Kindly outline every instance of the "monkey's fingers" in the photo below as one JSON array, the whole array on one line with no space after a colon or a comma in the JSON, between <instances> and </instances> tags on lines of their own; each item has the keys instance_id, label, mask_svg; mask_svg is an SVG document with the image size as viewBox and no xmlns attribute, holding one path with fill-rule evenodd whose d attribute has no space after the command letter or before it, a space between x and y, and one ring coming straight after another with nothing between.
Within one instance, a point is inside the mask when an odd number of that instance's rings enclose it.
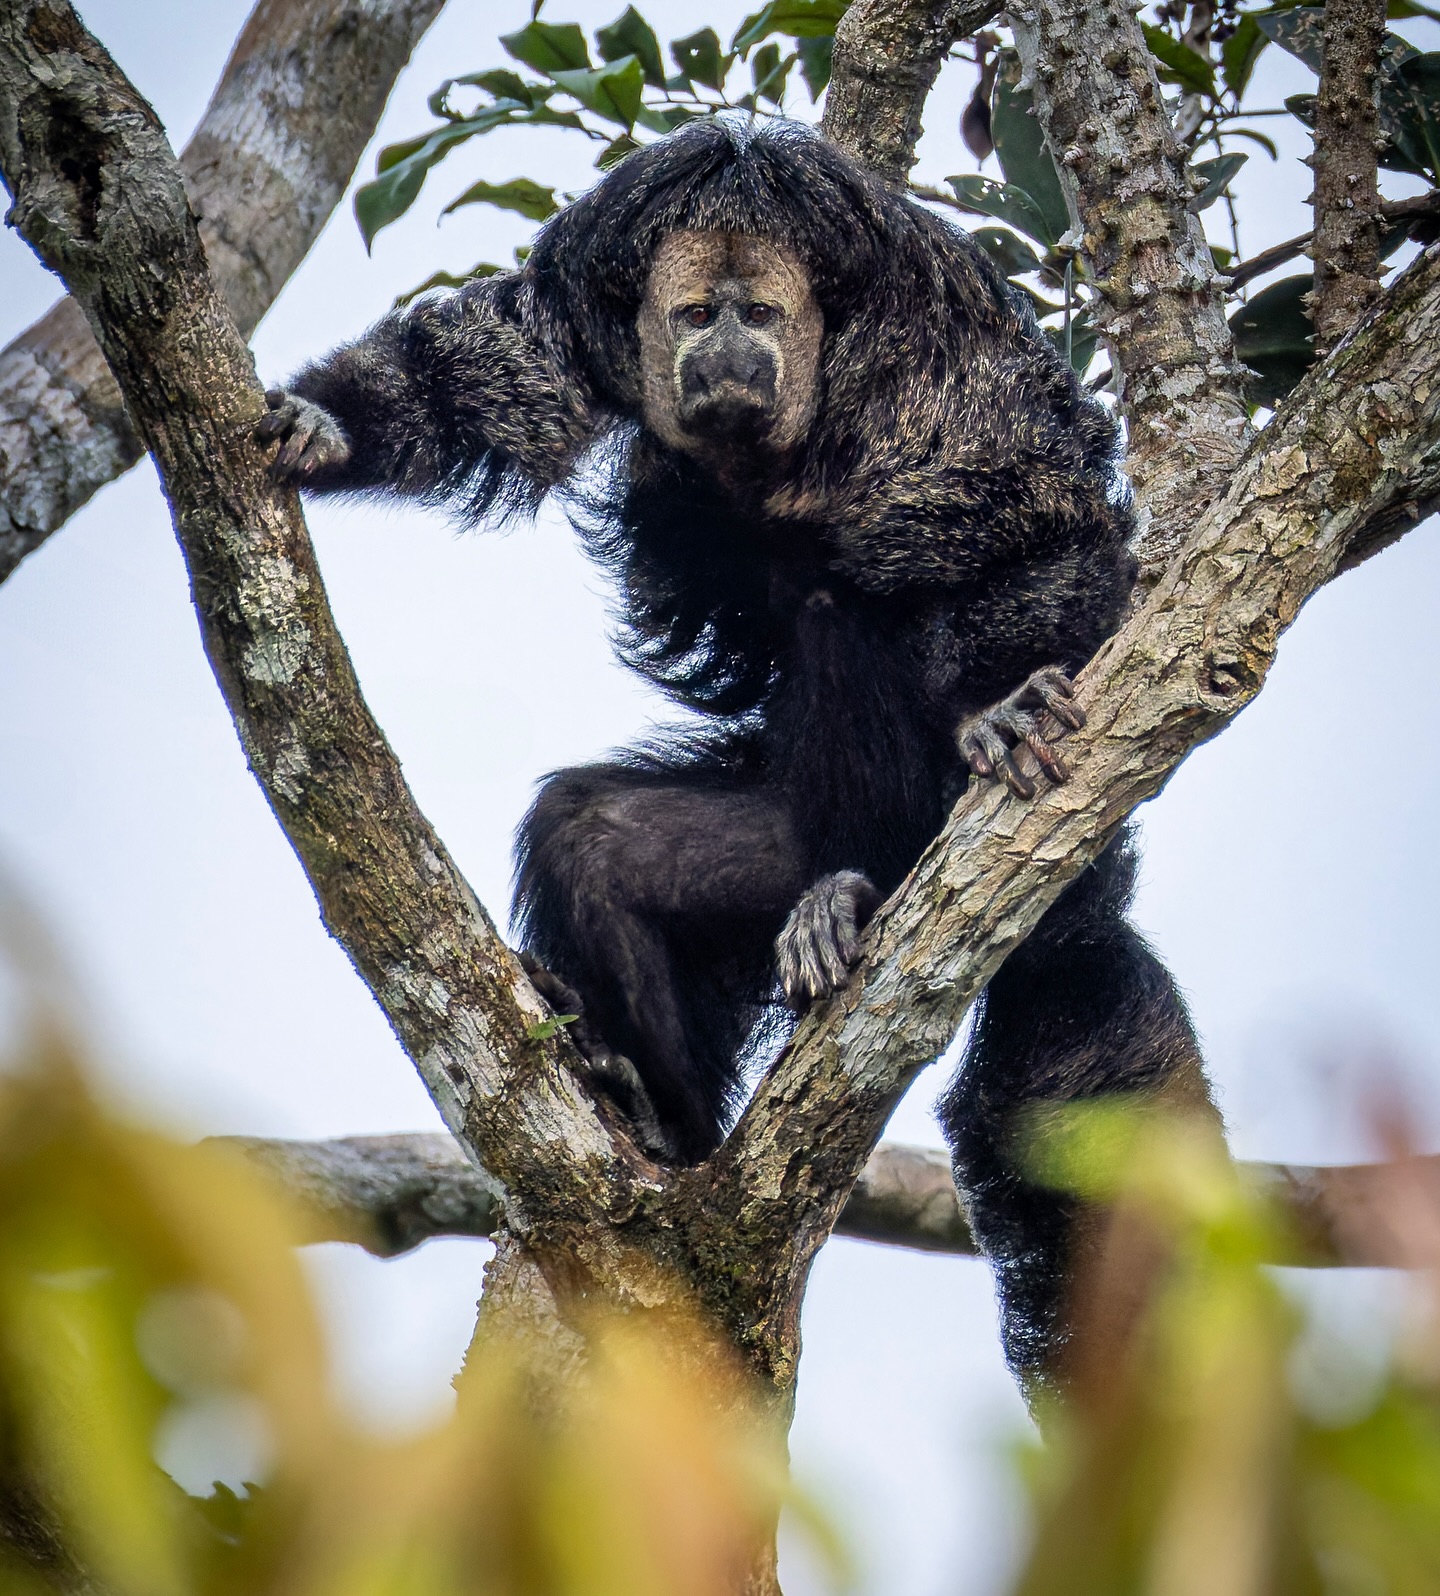
<instances>
[{"instance_id":1,"label":"monkey's fingers","mask_svg":"<svg viewBox=\"0 0 1440 1596\"><path fill-rule=\"evenodd\" d=\"M311 429L298 419L283 442L274 462L276 469L283 473L296 474L312 439Z\"/></svg>"},{"instance_id":2,"label":"monkey's fingers","mask_svg":"<svg viewBox=\"0 0 1440 1596\"><path fill-rule=\"evenodd\" d=\"M961 740L961 750L975 775L998 777L1013 794L1024 799L1033 799L1036 790L1033 782L1021 772L1014 760L1012 751L994 718L988 716L975 723Z\"/></svg>"},{"instance_id":3,"label":"monkey's fingers","mask_svg":"<svg viewBox=\"0 0 1440 1596\"><path fill-rule=\"evenodd\" d=\"M1024 734L1024 742L1035 756L1046 776L1055 784L1063 784L1069 780L1068 768L1056 748L1043 737L1037 729L1031 729Z\"/></svg>"},{"instance_id":4,"label":"monkey's fingers","mask_svg":"<svg viewBox=\"0 0 1440 1596\"><path fill-rule=\"evenodd\" d=\"M295 423L298 413L298 407L281 389L267 391L266 398L270 407L269 411L256 426L254 435L259 441L269 443L286 436Z\"/></svg>"},{"instance_id":5,"label":"monkey's fingers","mask_svg":"<svg viewBox=\"0 0 1440 1596\"><path fill-rule=\"evenodd\" d=\"M1072 730L1082 729L1086 723L1085 713L1075 698L1074 683L1060 671L1051 669L1036 673L1027 685L1039 703L1063 725Z\"/></svg>"}]
</instances>

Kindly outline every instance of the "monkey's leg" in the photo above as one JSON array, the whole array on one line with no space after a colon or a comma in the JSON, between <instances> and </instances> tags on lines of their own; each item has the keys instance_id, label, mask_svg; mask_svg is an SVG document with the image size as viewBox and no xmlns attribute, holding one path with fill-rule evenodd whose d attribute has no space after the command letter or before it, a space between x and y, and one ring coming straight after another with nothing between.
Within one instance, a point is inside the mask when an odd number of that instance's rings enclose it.
<instances>
[{"instance_id":1,"label":"monkey's leg","mask_svg":"<svg viewBox=\"0 0 1440 1596\"><path fill-rule=\"evenodd\" d=\"M526 948L581 995L587 1021L611 1049L632 1060L680 1157L698 1162L718 1145L739 1084L739 1053L770 979L771 941L804 884L798 845L786 809L764 789L724 787L706 767L640 772L619 767L591 767L558 773L547 782L520 831L516 902Z\"/></svg>"},{"instance_id":2,"label":"monkey's leg","mask_svg":"<svg viewBox=\"0 0 1440 1596\"><path fill-rule=\"evenodd\" d=\"M1213 1114L1196 1040L1182 999L1164 966L1126 918L1138 861L1124 833L1065 891L1022 945L1009 957L985 992L961 1070L938 1107L976 1238L994 1267L1003 1315L1002 1333L1007 1359L1025 1387L1065 1379L1066 1310L1075 1274L1101 1235L1095 1218L1070 1197L1032 1183L1023 1171L1026 1111L1107 1094L1135 1092Z\"/></svg>"}]
</instances>

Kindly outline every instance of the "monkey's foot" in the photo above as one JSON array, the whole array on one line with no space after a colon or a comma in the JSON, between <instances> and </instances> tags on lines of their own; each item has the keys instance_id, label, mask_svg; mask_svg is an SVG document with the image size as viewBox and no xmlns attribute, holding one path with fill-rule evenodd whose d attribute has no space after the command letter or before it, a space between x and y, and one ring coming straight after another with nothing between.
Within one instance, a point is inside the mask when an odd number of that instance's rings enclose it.
<instances>
[{"instance_id":1,"label":"monkey's foot","mask_svg":"<svg viewBox=\"0 0 1440 1596\"><path fill-rule=\"evenodd\" d=\"M1021 744L1031 749L1047 778L1058 784L1068 781L1069 771L1053 744L1071 731L1084 727L1086 716L1075 699L1073 682L1057 668L1049 667L1034 672L1023 686L996 705L963 721L955 732L959 752L977 777L999 777L1011 792L1027 800L1035 795L1036 784L1020 771L1012 755ZM1043 717L1046 712L1061 726L1058 734L1048 734Z\"/></svg>"},{"instance_id":2,"label":"monkey's foot","mask_svg":"<svg viewBox=\"0 0 1440 1596\"><path fill-rule=\"evenodd\" d=\"M816 999L828 995L844 984L858 956L859 936L880 902L880 894L866 876L859 871L846 870L823 877L800 898L776 941L776 961L780 982L789 1006L800 1014Z\"/></svg>"},{"instance_id":3,"label":"monkey's foot","mask_svg":"<svg viewBox=\"0 0 1440 1596\"><path fill-rule=\"evenodd\" d=\"M640 1149L662 1163L681 1163L677 1149L663 1126L638 1070L629 1058L611 1049L586 1020L583 1002L576 990L526 952L517 955L534 988L558 1015L574 1015L575 1019L565 1028L586 1066L585 1078L602 1095L628 1120Z\"/></svg>"},{"instance_id":4,"label":"monkey's foot","mask_svg":"<svg viewBox=\"0 0 1440 1596\"><path fill-rule=\"evenodd\" d=\"M269 414L256 426L255 437L263 444L280 441L280 447L272 467L273 473L284 479L302 482L323 467L343 466L351 457L350 443L339 423L321 406L277 388L266 392Z\"/></svg>"}]
</instances>

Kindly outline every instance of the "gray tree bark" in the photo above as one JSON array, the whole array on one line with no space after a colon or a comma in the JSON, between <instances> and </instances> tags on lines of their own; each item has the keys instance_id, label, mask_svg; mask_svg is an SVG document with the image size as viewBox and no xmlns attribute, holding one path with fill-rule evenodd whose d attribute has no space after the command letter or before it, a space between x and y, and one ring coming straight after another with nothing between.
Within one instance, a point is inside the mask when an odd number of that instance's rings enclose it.
<instances>
[{"instance_id":1,"label":"gray tree bark","mask_svg":"<svg viewBox=\"0 0 1440 1596\"><path fill-rule=\"evenodd\" d=\"M243 336L249 336L308 251L343 194L401 69L444 0L261 0L242 31L211 102L180 162L212 269ZM101 488L135 464L144 448L80 306L66 297L0 353L0 582Z\"/></svg>"},{"instance_id":2,"label":"gray tree bark","mask_svg":"<svg viewBox=\"0 0 1440 1596\"><path fill-rule=\"evenodd\" d=\"M1378 296L1380 272L1380 211L1377 178L1377 151L1380 134L1378 89L1380 53L1386 30L1386 0L1327 0L1324 12L1322 67L1317 103L1313 164L1315 229L1311 249L1315 271L1312 311L1317 349L1329 350Z\"/></svg>"}]
</instances>

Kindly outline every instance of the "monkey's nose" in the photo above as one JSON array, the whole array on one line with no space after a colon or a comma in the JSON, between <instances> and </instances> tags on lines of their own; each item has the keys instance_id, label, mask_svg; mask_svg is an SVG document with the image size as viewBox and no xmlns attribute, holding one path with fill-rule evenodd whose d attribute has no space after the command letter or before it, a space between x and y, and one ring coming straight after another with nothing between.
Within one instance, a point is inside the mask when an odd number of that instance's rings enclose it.
<instances>
[{"instance_id":1,"label":"monkey's nose","mask_svg":"<svg viewBox=\"0 0 1440 1596\"><path fill-rule=\"evenodd\" d=\"M688 398L699 399L722 395L747 396L766 404L774 398L775 366L773 358L762 350L721 345L694 353L685 364L682 374L682 390Z\"/></svg>"}]
</instances>

